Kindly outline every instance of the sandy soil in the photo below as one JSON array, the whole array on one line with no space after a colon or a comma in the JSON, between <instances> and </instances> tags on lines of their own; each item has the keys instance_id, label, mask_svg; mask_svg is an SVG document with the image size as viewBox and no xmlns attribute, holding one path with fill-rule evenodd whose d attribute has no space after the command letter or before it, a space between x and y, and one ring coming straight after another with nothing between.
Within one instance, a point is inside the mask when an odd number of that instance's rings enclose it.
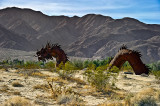
<instances>
[{"instance_id":1,"label":"sandy soil","mask_svg":"<svg viewBox=\"0 0 160 106\"><path fill-rule=\"evenodd\" d=\"M0 102L1 104L7 100L8 99L16 95L21 96L19 97L24 97L28 99L33 103L37 105L44 106L49 106L58 105L57 102L57 101L49 97L52 95L50 89L48 88L50 90L39 89L35 89L35 86L40 85L48 85L47 79L50 78L57 78L59 75L57 73L44 70L39 70L40 73L43 74L43 77L27 76L20 74L18 69L8 69L7 71L3 69L0 69L0 74L1 72L0 79ZM127 93L137 93L142 91L147 88L153 88L159 90L160 90L160 85L157 81L153 75L148 76L148 77L138 75L124 74L122 71L119 75L115 84L115 86L121 90L122 90ZM70 87L75 91L73 92L81 93L80 97L85 103L85 105L89 105L89 106L101 104L106 103L108 99L107 97L97 93L91 86L87 84L85 85L76 83L76 82L65 81L61 81L68 87ZM81 72L75 74L74 77L85 81L87 80L83 77L83 71L79 71ZM13 86L13 85L14 82L18 82L24 86L18 87ZM54 84L52 85L60 84L62 84L58 82L53 82Z\"/></svg>"}]
</instances>

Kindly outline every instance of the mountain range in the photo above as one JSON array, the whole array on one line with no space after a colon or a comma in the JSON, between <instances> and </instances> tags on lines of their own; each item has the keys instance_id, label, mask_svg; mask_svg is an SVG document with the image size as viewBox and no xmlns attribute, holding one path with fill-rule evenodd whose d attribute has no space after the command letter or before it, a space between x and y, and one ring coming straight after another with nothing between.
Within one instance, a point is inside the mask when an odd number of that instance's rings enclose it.
<instances>
[{"instance_id":1,"label":"mountain range","mask_svg":"<svg viewBox=\"0 0 160 106\"><path fill-rule=\"evenodd\" d=\"M48 42L55 43L59 43L69 56L86 57L88 58L101 59L115 55L120 47L124 44L130 49L137 50L141 52L142 56L142 60L146 63L154 62L160 60L160 25L156 24L146 24L137 20L133 18L126 17L121 19L114 19L108 16L104 16L99 14L88 14L84 16L80 17L76 16L71 17L63 16L48 16L39 11L35 11L30 9L23 9L15 7L0 9L0 47L28 51L35 51L40 48Z\"/></svg>"}]
</instances>

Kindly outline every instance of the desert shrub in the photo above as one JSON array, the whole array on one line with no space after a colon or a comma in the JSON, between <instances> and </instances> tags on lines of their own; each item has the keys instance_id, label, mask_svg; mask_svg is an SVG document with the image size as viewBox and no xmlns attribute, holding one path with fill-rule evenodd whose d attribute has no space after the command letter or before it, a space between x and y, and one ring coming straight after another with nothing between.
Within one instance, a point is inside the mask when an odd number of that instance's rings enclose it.
<instances>
[{"instance_id":1,"label":"desert shrub","mask_svg":"<svg viewBox=\"0 0 160 106\"><path fill-rule=\"evenodd\" d=\"M157 62L149 64L148 65L151 69L153 71L160 71L160 61Z\"/></svg>"},{"instance_id":2,"label":"desert shrub","mask_svg":"<svg viewBox=\"0 0 160 106\"><path fill-rule=\"evenodd\" d=\"M50 69L55 68L55 64L57 63L51 61L46 63L45 63L44 67Z\"/></svg>"},{"instance_id":3,"label":"desert shrub","mask_svg":"<svg viewBox=\"0 0 160 106\"><path fill-rule=\"evenodd\" d=\"M4 60L0 62L1 65L9 65L9 60Z\"/></svg>"},{"instance_id":4,"label":"desert shrub","mask_svg":"<svg viewBox=\"0 0 160 106\"><path fill-rule=\"evenodd\" d=\"M4 60L0 62L0 69L4 69L7 70L7 68L8 68L12 65L9 64L9 60Z\"/></svg>"},{"instance_id":5,"label":"desert shrub","mask_svg":"<svg viewBox=\"0 0 160 106\"><path fill-rule=\"evenodd\" d=\"M51 95L52 93L51 97L56 100L58 104L62 105L63 104L68 104L68 105L73 103L76 102L74 103L79 103L83 102L81 98L80 99L79 94L73 91L72 88L64 86L65 85L60 86L56 85L53 86L53 82L48 82L48 84L51 90Z\"/></svg>"},{"instance_id":6,"label":"desert shrub","mask_svg":"<svg viewBox=\"0 0 160 106\"><path fill-rule=\"evenodd\" d=\"M0 65L0 69L3 69L3 67L4 66Z\"/></svg>"},{"instance_id":7,"label":"desert shrub","mask_svg":"<svg viewBox=\"0 0 160 106\"><path fill-rule=\"evenodd\" d=\"M135 96L131 93L128 93L125 97L124 101L126 106L131 106L132 102L131 104L131 98Z\"/></svg>"},{"instance_id":8,"label":"desert shrub","mask_svg":"<svg viewBox=\"0 0 160 106\"><path fill-rule=\"evenodd\" d=\"M78 95L70 94L67 95L63 94L64 95L59 95L57 99L57 103L61 105L63 104L64 106L64 104L72 106L79 106L83 105L81 106L85 105L82 103L84 102Z\"/></svg>"},{"instance_id":9,"label":"desert shrub","mask_svg":"<svg viewBox=\"0 0 160 106\"><path fill-rule=\"evenodd\" d=\"M83 61L81 60L73 60L72 63L74 67L78 70L80 70L84 68L83 65Z\"/></svg>"},{"instance_id":10,"label":"desert shrub","mask_svg":"<svg viewBox=\"0 0 160 106\"><path fill-rule=\"evenodd\" d=\"M95 66L96 68L95 64L91 64L91 66L90 64L84 74L86 77L87 75L87 81L99 91L104 91L106 90L106 86L110 86L110 84L114 86L115 84L116 79L118 74L117 74L119 71L120 70L116 67L111 68L111 70L105 70L107 69L109 65L101 66L97 67L95 71ZM111 80L111 83L108 82ZM113 73L114 72L116 73Z\"/></svg>"},{"instance_id":11,"label":"desert shrub","mask_svg":"<svg viewBox=\"0 0 160 106\"><path fill-rule=\"evenodd\" d=\"M133 69L127 60L123 65L122 68L124 70L133 70Z\"/></svg>"},{"instance_id":12,"label":"desert shrub","mask_svg":"<svg viewBox=\"0 0 160 106\"><path fill-rule=\"evenodd\" d=\"M86 68L91 64L95 64L96 68L100 66L104 66L110 63L110 62L112 58L113 57L107 57L107 58L100 60L96 59L98 60L85 60L83 64L84 68Z\"/></svg>"},{"instance_id":13,"label":"desert shrub","mask_svg":"<svg viewBox=\"0 0 160 106\"><path fill-rule=\"evenodd\" d=\"M114 66L108 71L115 73L119 73L120 72L119 68L118 68L115 66Z\"/></svg>"},{"instance_id":14,"label":"desert shrub","mask_svg":"<svg viewBox=\"0 0 160 106\"><path fill-rule=\"evenodd\" d=\"M95 65L97 68L100 64L100 60L93 60L93 62L91 63L95 64Z\"/></svg>"},{"instance_id":15,"label":"desert shrub","mask_svg":"<svg viewBox=\"0 0 160 106\"><path fill-rule=\"evenodd\" d=\"M100 65L98 66L102 66L108 64L109 64L113 57L106 57L106 58L100 61Z\"/></svg>"},{"instance_id":16,"label":"desert shrub","mask_svg":"<svg viewBox=\"0 0 160 106\"><path fill-rule=\"evenodd\" d=\"M36 69L40 68L40 66L41 62L28 61L24 64L24 68L29 69Z\"/></svg>"},{"instance_id":17,"label":"desert shrub","mask_svg":"<svg viewBox=\"0 0 160 106\"><path fill-rule=\"evenodd\" d=\"M109 65L108 63L107 65L103 65L96 68L96 70L103 70L103 71L108 69Z\"/></svg>"},{"instance_id":18,"label":"desert shrub","mask_svg":"<svg viewBox=\"0 0 160 106\"><path fill-rule=\"evenodd\" d=\"M83 67L86 68L87 68L90 62L89 60L85 60L83 63Z\"/></svg>"},{"instance_id":19,"label":"desert shrub","mask_svg":"<svg viewBox=\"0 0 160 106\"><path fill-rule=\"evenodd\" d=\"M108 73L109 74L104 74L104 71L102 70L86 70L84 74L87 76L87 81L99 91L104 91L106 87L107 84L109 84L109 80L110 74Z\"/></svg>"},{"instance_id":20,"label":"desert shrub","mask_svg":"<svg viewBox=\"0 0 160 106\"><path fill-rule=\"evenodd\" d=\"M70 70L74 70L78 69L78 67L74 67L76 66L70 62L66 62L65 64L65 68L64 66L65 70L69 71Z\"/></svg>"},{"instance_id":21,"label":"desert shrub","mask_svg":"<svg viewBox=\"0 0 160 106\"><path fill-rule=\"evenodd\" d=\"M67 78L71 77L71 72L73 71L67 70L58 70L58 72L59 76L63 79L67 79Z\"/></svg>"},{"instance_id":22,"label":"desert shrub","mask_svg":"<svg viewBox=\"0 0 160 106\"><path fill-rule=\"evenodd\" d=\"M24 65L24 60L15 59L9 62L11 63L9 64L14 65Z\"/></svg>"},{"instance_id":23,"label":"desert shrub","mask_svg":"<svg viewBox=\"0 0 160 106\"><path fill-rule=\"evenodd\" d=\"M73 74L72 73L76 72L73 70L75 70L78 68L74 66L71 62L67 62L64 64L61 62L57 68L56 68L58 71L59 76L64 79L69 77Z\"/></svg>"},{"instance_id":24,"label":"desert shrub","mask_svg":"<svg viewBox=\"0 0 160 106\"><path fill-rule=\"evenodd\" d=\"M4 102L2 106L30 106L35 105L30 103L32 102L24 98L19 96L14 96L16 97L13 97Z\"/></svg>"},{"instance_id":25,"label":"desert shrub","mask_svg":"<svg viewBox=\"0 0 160 106\"><path fill-rule=\"evenodd\" d=\"M159 80L160 80L160 71L152 71L149 73L155 75L155 78Z\"/></svg>"},{"instance_id":26,"label":"desert shrub","mask_svg":"<svg viewBox=\"0 0 160 106\"><path fill-rule=\"evenodd\" d=\"M91 64L88 64L87 70L95 70L96 69L96 65L93 63L89 63Z\"/></svg>"},{"instance_id":27,"label":"desert shrub","mask_svg":"<svg viewBox=\"0 0 160 106\"><path fill-rule=\"evenodd\" d=\"M1 85L0 90L0 92L8 92L9 88L7 85Z\"/></svg>"},{"instance_id":28,"label":"desert shrub","mask_svg":"<svg viewBox=\"0 0 160 106\"><path fill-rule=\"evenodd\" d=\"M151 97L147 97L149 96L142 98L136 101L135 101L134 105L137 106L158 106L156 103L155 99Z\"/></svg>"},{"instance_id":29,"label":"desert shrub","mask_svg":"<svg viewBox=\"0 0 160 106\"><path fill-rule=\"evenodd\" d=\"M55 68L58 70L66 69L65 68L65 66L62 61L58 66L58 67Z\"/></svg>"},{"instance_id":30,"label":"desert shrub","mask_svg":"<svg viewBox=\"0 0 160 106\"><path fill-rule=\"evenodd\" d=\"M156 79L159 79L160 81L160 61L146 65L150 68L150 74L151 74L155 75Z\"/></svg>"}]
</instances>

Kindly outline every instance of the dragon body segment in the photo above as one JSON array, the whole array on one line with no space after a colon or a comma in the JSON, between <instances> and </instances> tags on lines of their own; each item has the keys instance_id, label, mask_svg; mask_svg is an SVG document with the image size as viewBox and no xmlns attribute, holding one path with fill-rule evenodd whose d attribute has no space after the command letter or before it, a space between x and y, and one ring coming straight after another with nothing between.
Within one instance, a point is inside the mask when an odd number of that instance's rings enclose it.
<instances>
[{"instance_id":1,"label":"dragon body segment","mask_svg":"<svg viewBox=\"0 0 160 106\"><path fill-rule=\"evenodd\" d=\"M124 64L127 60L133 69L136 75L141 75L143 73L148 74L149 72L149 68L144 64L143 63L141 59L141 55L142 56L140 52L132 50L127 49L127 47L123 45L115 56L110 63L110 68L114 66L119 67L117 68L121 68L123 64Z\"/></svg>"}]
</instances>

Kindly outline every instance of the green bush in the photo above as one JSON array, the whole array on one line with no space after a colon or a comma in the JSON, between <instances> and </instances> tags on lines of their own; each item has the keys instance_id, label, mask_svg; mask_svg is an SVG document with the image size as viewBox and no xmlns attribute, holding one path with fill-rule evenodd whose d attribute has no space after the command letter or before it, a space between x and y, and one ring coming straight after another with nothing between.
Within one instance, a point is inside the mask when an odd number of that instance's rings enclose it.
<instances>
[{"instance_id":1,"label":"green bush","mask_svg":"<svg viewBox=\"0 0 160 106\"><path fill-rule=\"evenodd\" d=\"M160 71L151 71L151 73L149 73L155 75L155 78L159 80L160 80Z\"/></svg>"},{"instance_id":2,"label":"green bush","mask_svg":"<svg viewBox=\"0 0 160 106\"><path fill-rule=\"evenodd\" d=\"M103 71L108 69L109 65L108 63L107 65L103 65L96 68L96 70L103 70Z\"/></svg>"},{"instance_id":3,"label":"green bush","mask_svg":"<svg viewBox=\"0 0 160 106\"><path fill-rule=\"evenodd\" d=\"M74 60L71 62L74 67L78 70L80 70L84 68L83 65L83 61L81 60Z\"/></svg>"},{"instance_id":4,"label":"green bush","mask_svg":"<svg viewBox=\"0 0 160 106\"><path fill-rule=\"evenodd\" d=\"M133 70L133 69L127 60L123 65L122 68L124 70Z\"/></svg>"},{"instance_id":5,"label":"green bush","mask_svg":"<svg viewBox=\"0 0 160 106\"><path fill-rule=\"evenodd\" d=\"M85 60L83 63L83 67L86 68L87 68L90 62L89 60Z\"/></svg>"},{"instance_id":6,"label":"green bush","mask_svg":"<svg viewBox=\"0 0 160 106\"><path fill-rule=\"evenodd\" d=\"M74 66L71 62L66 62L65 65L65 70L69 71L70 70L74 70L78 69L78 68Z\"/></svg>"},{"instance_id":7,"label":"green bush","mask_svg":"<svg viewBox=\"0 0 160 106\"><path fill-rule=\"evenodd\" d=\"M104 74L104 71L100 70L85 70L87 71L83 74L87 76L87 81L99 91L105 91L107 84L109 84L110 73Z\"/></svg>"},{"instance_id":8,"label":"green bush","mask_svg":"<svg viewBox=\"0 0 160 106\"><path fill-rule=\"evenodd\" d=\"M107 57L107 58L100 60L88 60L84 61L83 66L85 68L86 68L91 64L95 64L96 68L100 66L104 66L110 63L110 62L112 58L113 57Z\"/></svg>"},{"instance_id":9,"label":"green bush","mask_svg":"<svg viewBox=\"0 0 160 106\"><path fill-rule=\"evenodd\" d=\"M106 86L109 85L110 85L109 80L110 80L113 87L115 84L116 79L118 74L120 70L116 67L115 66L109 70L107 70L109 66L109 64L101 66L100 66L96 68L96 65L92 63L91 65L90 63L87 69L84 74L87 78L87 81L99 91L103 91L102 92L106 90Z\"/></svg>"},{"instance_id":10,"label":"green bush","mask_svg":"<svg viewBox=\"0 0 160 106\"><path fill-rule=\"evenodd\" d=\"M118 68L115 66L113 66L109 71L109 72L118 73L120 72L119 68Z\"/></svg>"},{"instance_id":11,"label":"green bush","mask_svg":"<svg viewBox=\"0 0 160 106\"><path fill-rule=\"evenodd\" d=\"M57 63L51 61L46 63L45 63L44 67L49 69L54 68L55 68L55 64Z\"/></svg>"},{"instance_id":12,"label":"green bush","mask_svg":"<svg viewBox=\"0 0 160 106\"><path fill-rule=\"evenodd\" d=\"M31 69L35 69L42 68L40 66L41 62L28 61L24 64L24 67L22 68Z\"/></svg>"},{"instance_id":13,"label":"green bush","mask_svg":"<svg viewBox=\"0 0 160 106\"><path fill-rule=\"evenodd\" d=\"M94 63L90 63L87 68L89 70L95 70L96 69L96 65Z\"/></svg>"},{"instance_id":14,"label":"green bush","mask_svg":"<svg viewBox=\"0 0 160 106\"><path fill-rule=\"evenodd\" d=\"M73 70L76 70L78 68L74 66L71 62L67 62L64 64L61 62L57 68L56 68L58 71L59 76L63 78L63 79L68 78L72 75L73 72L76 72Z\"/></svg>"},{"instance_id":15,"label":"green bush","mask_svg":"<svg viewBox=\"0 0 160 106\"><path fill-rule=\"evenodd\" d=\"M148 65L151 69L153 71L160 71L160 61L157 62L149 64Z\"/></svg>"}]
</instances>

